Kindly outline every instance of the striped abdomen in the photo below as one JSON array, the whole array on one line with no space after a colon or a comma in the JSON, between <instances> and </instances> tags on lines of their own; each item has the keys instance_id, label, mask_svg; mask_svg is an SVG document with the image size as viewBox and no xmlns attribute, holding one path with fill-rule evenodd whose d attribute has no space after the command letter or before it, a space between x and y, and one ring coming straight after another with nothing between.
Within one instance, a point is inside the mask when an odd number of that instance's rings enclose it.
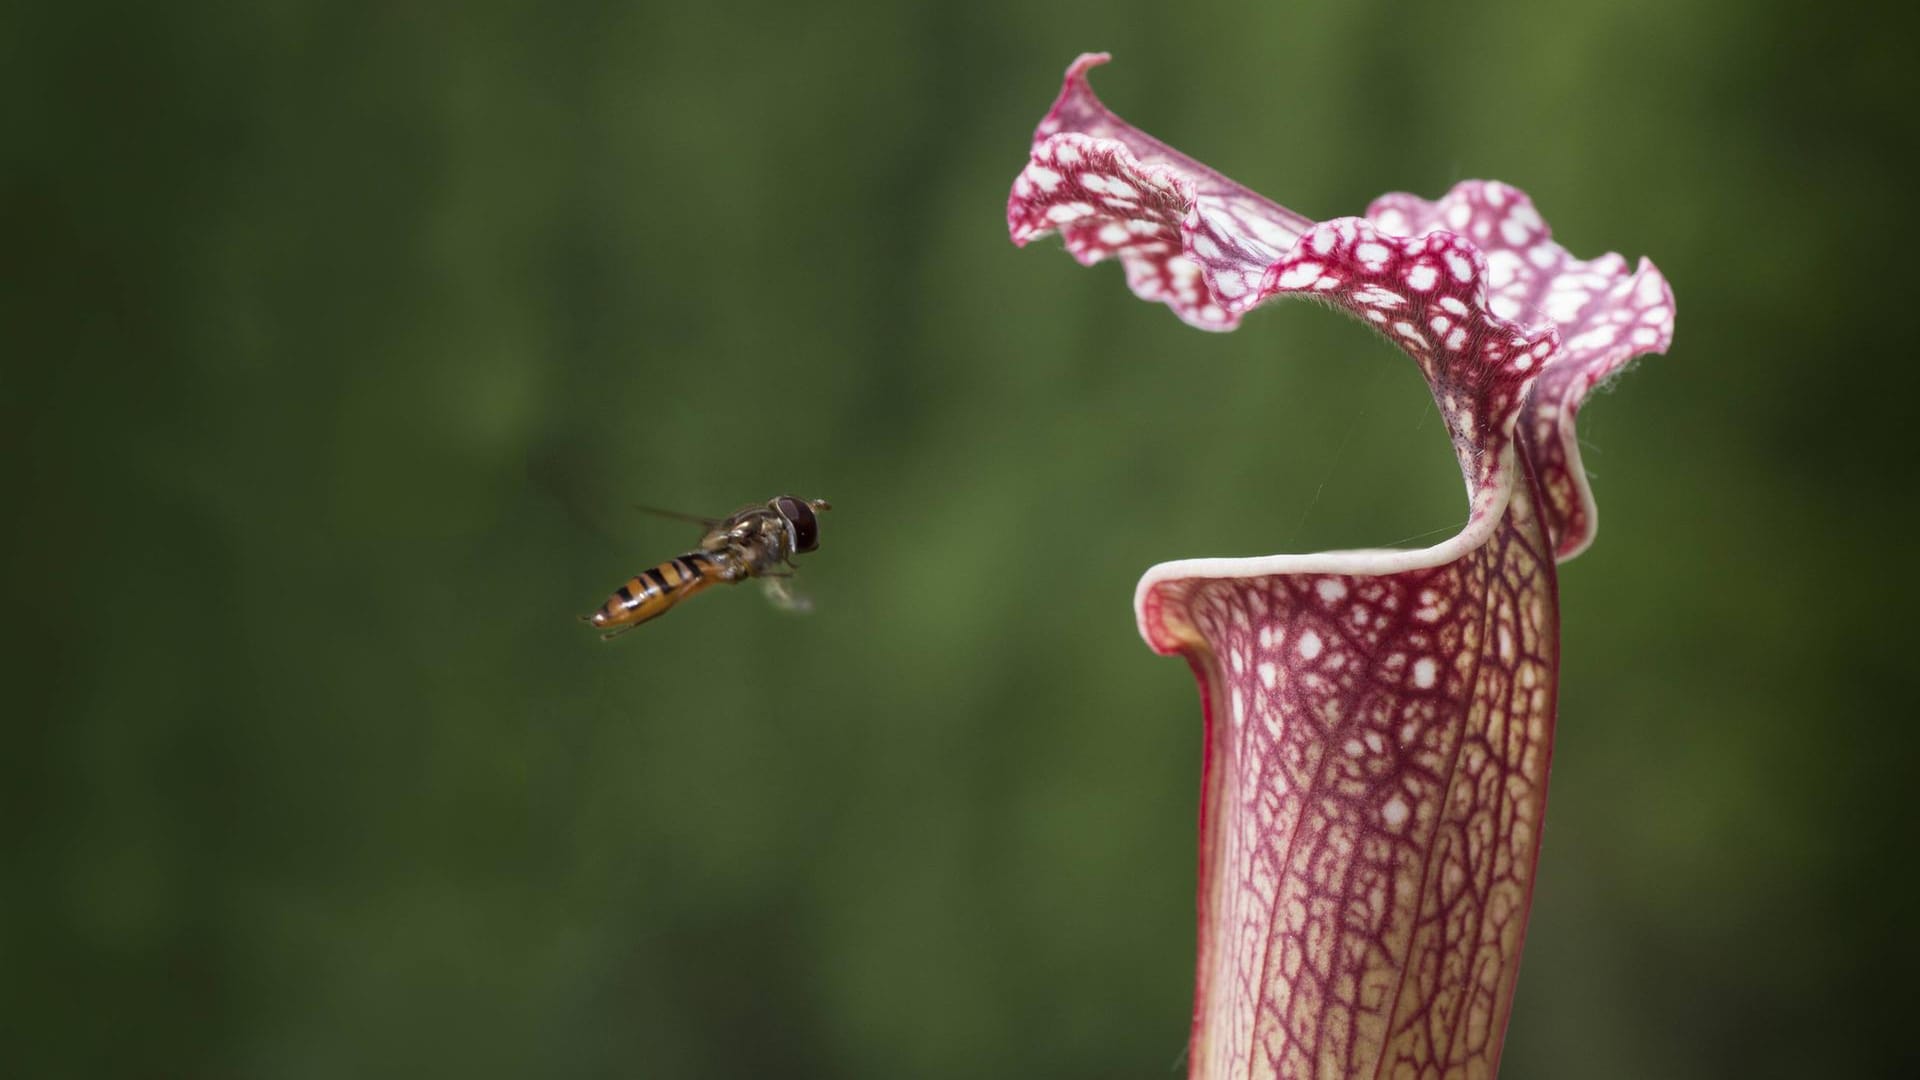
<instances>
[{"instance_id":1,"label":"striped abdomen","mask_svg":"<svg viewBox=\"0 0 1920 1080\"><path fill-rule=\"evenodd\" d=\"M660 564L632 578L611 596L601 609L590 617L591 624L604 629L628 627L659 616L684 599L715 583L728 580L716 555L703 551L694 551Z\"/></svg>"}]
</instances>

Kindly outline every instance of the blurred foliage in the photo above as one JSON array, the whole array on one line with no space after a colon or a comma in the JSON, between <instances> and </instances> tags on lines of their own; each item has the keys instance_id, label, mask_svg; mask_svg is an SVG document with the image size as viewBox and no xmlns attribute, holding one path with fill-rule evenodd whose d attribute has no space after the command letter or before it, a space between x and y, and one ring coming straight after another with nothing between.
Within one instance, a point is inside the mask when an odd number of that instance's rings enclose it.
<instances>
[{"instance_id":1,"label":"blurred foliage","mask_svg":"<svg viewBox=\"0 0 1920 1080\"><path fill-rule=\"evenodd\" d=\"M1084 48L1116 52L1095 83L1129 119L1310 215L1355 213L1375 194L1496 176L1529 190L1571 250L1653 255L1676 285L1677 349L1642 365L1582 417L1604 528L1563 577L1566 664L1550 826L1506 1066L1511 1077L1870 1076L1911 1069L1912 900L1913 574L1888 556L1912 540L1910 366L1887 222L1913 184L1897 158L1916 136L1907 34L1843 24L1831 6L1696 4L1113 4L1096 19L1069 5L267 3L10 7L0 14L0 271L11 713L0 760L5 1070L16 1075L1158 1077L1179 1069L1190 998L1199 709L1184 665L1147 654L1128 612L1135 577L1158 559L1430 541L1465 517L1440 423L1411 365L1347 320L1292 304L1210 337L1127 295L1116 270L1007 245L1002 202L1065 64ZM710 595L608 647L573 621L634 571L685 547L688 529L629 511L635 500L715 513L784 490L836 501L802 576L820 611L795 621L738 589Z\"/></svg>"}]
</instances>

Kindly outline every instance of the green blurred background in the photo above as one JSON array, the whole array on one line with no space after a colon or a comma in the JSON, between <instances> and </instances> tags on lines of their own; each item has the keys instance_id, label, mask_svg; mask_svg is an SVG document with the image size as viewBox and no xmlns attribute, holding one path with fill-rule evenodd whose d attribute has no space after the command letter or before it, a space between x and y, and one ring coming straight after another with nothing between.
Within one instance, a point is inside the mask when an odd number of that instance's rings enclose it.
<instances>
[{"instance_id":1,"label":"green blurred background","mask_svg":"<svg viewBox=\"0 0 1920 1080\"><path fill-rule=\"evenodd\" d=\"M1572 251L1651 254L1674 282L1680 313L1674 353L1645 362L1581 418L1604 525L1593 551L1563 569L1565 670L1551 814L1505 1073L1514 1077L1876 1076L1920 1067L1911 1036L1914 677L1911 574L1880 568L1913 542L1909 338L1887 223L1912 188L1896 157L1915 141L1908 34L1836 23L1831 6L1700 4L1119 4L1100 10L1027 5L331 4L290 1L91 9L18 4L0 15L0 249L10 714L0 757L5 1072L38 1076L1166 1077L1180 1072L1190 995L1199 708L1185 665L1147 653L1128 610L1137 574L1164 558L1431 542L1465 517L1445 435L1412 367L1355 324L1302 304L1210 337L1129 296L1117 271L1007 244L1003 198L1068 60L1086 48L1117 54L1095 83L1130 120L1312 216L1352 214L1387 189L1436 195L1462 177L1499 177L1529 190ZM573 621L632 573L687 546L688 529L632 512L636 500L716 514L783 490L836 501L802 576L820 610L796 621L741 590L708 596L609 647Z\"/></svg>"}]
</instances>

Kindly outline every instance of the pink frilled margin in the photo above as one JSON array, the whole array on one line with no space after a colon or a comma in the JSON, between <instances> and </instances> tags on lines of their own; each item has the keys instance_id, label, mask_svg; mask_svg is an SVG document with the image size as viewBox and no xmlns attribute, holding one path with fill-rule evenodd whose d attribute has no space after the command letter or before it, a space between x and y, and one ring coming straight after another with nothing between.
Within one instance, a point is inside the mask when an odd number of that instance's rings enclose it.
<instances>
[{"instance_id":1,"label":"pink frilled margin","mask_svg":"<svg viewBox=\"0 0 1920 1080\"><path fill-rule=\"evenodd\" d=\"M1202 329L1231 330L1245 312L1272 297L1307 296L1339 307L1370 324L1411 357L1431 385L1468 486L1472 516L1460 535L1431 548L1175 561L1149 569L1135 595L1139 629L1156 652L1185 655L1200 681L1206 721L1199 875L1199 945L1191 1077L1485 1077L1495 1074L1514 990L1541 836L1555 708L1559 644L1555 565L1591 542L1597 518L1575 443L1574 415L1589 390L1640 354L1667 350L1675 311L1668 284L1648 260L1632 268L1615 253L1581 262L1555 243L1526 195L1498 182L1464 181L1436 203L1399 193L1382 197L1363 216L1316 222L1265 199L1128 125L1096 99L1084 75L1108 56L1089 53L1073 63L1008 200L1009 230L1019 245L1054 231L1083 265L1117 256L1131 288Z\"/></svg>"}]
</instances>

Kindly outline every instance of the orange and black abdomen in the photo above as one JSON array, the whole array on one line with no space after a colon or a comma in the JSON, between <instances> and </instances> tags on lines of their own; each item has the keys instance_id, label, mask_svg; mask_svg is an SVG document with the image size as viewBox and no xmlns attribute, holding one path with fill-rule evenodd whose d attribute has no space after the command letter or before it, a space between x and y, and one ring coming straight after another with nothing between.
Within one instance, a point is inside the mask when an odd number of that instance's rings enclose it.
<instances>
[{"instance_id":1,"label":"orange and black abdomen","mask_svg":"<svg viewBox=\"0 0 1920 1080\"><path fill-rule=\"evenodd\" d=\"M724 580L719 563L711 553L697 551L682 555L645 571L631 579L612 595L599 611L590 617L591 624L604 629L629 627L659 616L681 601L713 584Z\"/></svg>"}]
</instances>

